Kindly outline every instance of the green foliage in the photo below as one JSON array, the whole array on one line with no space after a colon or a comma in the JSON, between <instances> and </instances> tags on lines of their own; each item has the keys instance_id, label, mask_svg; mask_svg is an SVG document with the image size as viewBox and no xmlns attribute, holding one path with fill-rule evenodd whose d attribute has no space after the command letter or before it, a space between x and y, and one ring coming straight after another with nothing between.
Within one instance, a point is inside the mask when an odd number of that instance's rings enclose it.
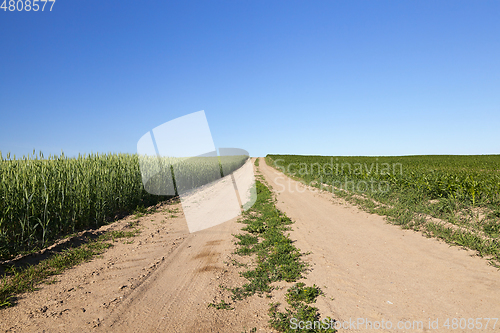
<instances>
[{"instance_id":1,"label":"green foliage","mask_svg":"<svg viewBox=\"0 0 500 333\"><path fill-rule=\"evenodd\" d=\"M218 303L209 303L208 305L209 309L211 307L213 307L219 310L221 309L228 310L232 310L235 308L231 308L230 303L227 303L223 300Z\"/></svg>"},{"instance_id":2,"label":"green foliage","mask_svg":"<svg viewBox=\"0 0 500 333\"><path fill-rule=\"evenodd\" d=\"M30 156L19 159L4 159L0 154L0 259L8 259L20 253L33 252L48 245L56 239L77 231L100 226L114 220L118 215L135 211L136 217L141 217L149 213L146 207L169 198L176 194L207 183L233 172L245 163L249 157L243 155L188 158L162 158L125 154L98 154L80 155L76 158L68 158L64 155L45 158L40 152L39 156ZM173 171L172 164L175 164L178 187L173 179L165 175ZM169 185L172 189L171 193L162 193ZM143 189L143 175L149 190ZM163 194L154 195L149 193Z\"/></svg>"},{"instance_id":3,"label":"green foliage","mask_svg":"<svg viewBox=\"0 0 500 333\"><path fill-rule=\"evenodd\" d=\"M245 155L211 156L185 157L169 157L165 156L161 157L146 155L138 155L140 167L147 191L151 193L166 195L177 195L185 193L193 189L210 183L230 174L245 164L249 157Z\"/></svg>"},{"instance_id":4,"label":"green foliage","mask_svg":"<svg viewBox=\"0 0 500 333\"><path fill-rule=\"evenodd\" d=\"M262 182L256 181L257 200L253 207L244 213L243 223L248 225L241 229L249 233L234 236L239 239L237 253L244 255L256 253L258 266L241 274L250 281L241 287L233 288L233 299L239 300L257 293L261 294L272 291L271 283L278 281L294 282L301 277L306 265L301 259L301 253L293 244L291 239L284 232L290 229L288 225L293 222L276 208L273 201L271 192Z\"/></svg>"},{"instance_id":5,"label":"green foliage","mask_svg":"<svg viewBox=\"0 0 500 333\"><path fill-rule=\"evenodd\" d=\"M239 241L235 244L239 246L235 253L237 253L241 255L248 255L254 253L258 249L253 246L258 243L258 237L250 234L239 234L233 236L239 239Z\"/></svg>"},{"instance_id":6,"label":"green foliage","mask_svg":"<svg viewBox=\"0 0 500 333\"><path fill-rule=\"evenodd\" d=\"M41 156L24 157L20 159L0 159L0 258L5 259L20 253L35 251L46 246L59 237L81 230L102 225L115 219L117 215L132 211L139 206L147 206L166 199L166 197L150 195L143 188L137 155L123 154L92 154L75 158L68 158L64 156L51 156L46 159Z\"/></svg>"},{"instance_id":7,"label":"green foliage","mask_svg":"<svg viewBox=\"0 0 500 333\"><path fill-rule=\"evenodd\" d=\"M312 287L305 287L305 283L297 283L289 289L286 297L288 304L293 304L298 302L313 303L320 294L321 296L321 290L315 285Z\"/></svg>"},{"instance_id":8,"label":"green foliage","mask_svg":"<svg viewBox=\"0 0 500 333\"><path fill-rule=\"evenodd\" d=\"M489 222L483 226L484 230L484 232L493 237L498 237L500 234L500 223L493 221L491 221Z\"/></svg>"},{"instance_id":9,"label":"green foliage","mask_svg":"<svg viewBox=\"0 0 500 333\"><path fill-rule=\"evenodd\" d=\"M315 303L318 296L322 294L320 288L314 285L313 287L305 287L305 283L298 283L289 288L285 297L289 306L283 313L278 310L280 303L272 303L269 312L271 318L269 322L271 326L281 332L291 333L299 331L302 332L337 332L333 327L334 321L328 317L321 321L318 309L307 304ZM297 325L301 322L302 329L298 330L293 324Z\"/></svg>"},{"instance_id":10,"label":"green foliage","mask_svg":"<svg viewBox=\"0 0 500 333\"><path fill-rule=\"evenodd\" d=\"M110 240L115 241L115 239L136 237L135 236L140 233L140 229L135 229L131 231L129 231L117 230L108 232L102 235L97 239L100 241L105 241Z\"/></svg>"},{"instance_id":11,"label":"green foliage","mask_svg":"<svg viewBox=\"0 0 500 333\"><path fill-rule=\"evenodd\" d=\"M372 157L354 156L350 157L281 155L268 155L266 159L270 165L274 165L285 173L302 178L307 182L318 181L329 185L344 184L348 181L373 181L386 183L391 193L405 191L417 192L424 195L427 200L446 198L457 199L470 206L483 205L500 205L500 155L459 156L453 155L410 156L388 157ZM378 186L368 192L365 188L358 189L355 185L354 191L383 196L389 195L379 190Z\"/></svg>"}]
</instances>

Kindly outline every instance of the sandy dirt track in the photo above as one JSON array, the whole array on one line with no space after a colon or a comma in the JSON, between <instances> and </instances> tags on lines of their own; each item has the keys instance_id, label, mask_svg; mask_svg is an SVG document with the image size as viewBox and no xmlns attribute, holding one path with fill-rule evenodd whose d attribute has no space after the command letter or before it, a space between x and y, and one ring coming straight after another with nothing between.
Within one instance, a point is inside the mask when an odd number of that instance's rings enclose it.
<instances>
[{"instance_id":1,"label":"sandy dirt track","mask_svg":"<svg viewBox=\"0 0 500 333\"><path fill-rule=\"evenodd\" d=\"M218 286L241 286L246 280L239 275L241 268L233 263L235 246L233 234L238 233L242 226L236 218L208 229L190 233L180 202L172 205L165 205L156 213L139 218L141 234L131 239L121 239L100 256L87 263L75 267L56 277L58 282L54 284L42 284L37 292L20 295L17 306L0 310L0 331L9 332L243 332L255 327L262 331L271 332L266 327L268 318L267 313L271 299L253 297L234 304L234 310L217 310L207 305L223 300L230 302L229 293ZM127 223L138 220L131 216L100 229L129 230ZM165 210L178 210L174 214ZM235 196L232 182L230 188Z\"/></svg>"},{"instance_id":2,"label":"sandy dirt track","mask_svg":"<svg viewBox=\"0 0 500 333\"><path fill-rule=\"evenodd\" d=\"M129 245L126 239L120 240L100 257L72 269L57 277L58 283L41 286L40 291L20 296L17 306L0 310L0 331L9 332L245 332L256 326L258 332L273 332L267 326L269 302L282 301L283 289L274 291L271 299L252 297L234 304L234 311L218 310L208 307L209 302L229 301L229 293L218 286L241 286L245 281L237 274L242 269L230 264L235 250L233 235L243 226L234 220L190 234L180 204L163 208L179 208L179 213L160 212L139 218L142 231ZM426 329L388 329L368 330L352 326L346 331L401 332L478 332L486 330L466 329L447 330L442 326L447 318L500 318L500 272L472 253L386 223L382 217L366 213L326 193L314 193L270 167L261 158L260 170L278 196L277 206L295 221L291 237L302 252L313 252L303 258L312 266L304 282L318 285L325 293L316 304L322 314L344 322L365 318L371 321L390 321L394 327L400 321L422 321ZM137 220L130 217L106 227L118 230L125 228L128 222ZM440 329L428 330L428 319L439 321Z\"/></svg>"},{"instance_id":3,"label":"sandy dirt track","mask_svg":"<svg viewBox=\"0 0 500 333\"><path fill-rule=\"evenodd\" d=\"M426 238L419 233L388 224L382 217L364 212L325 192L313 192L298 182L293 181L260 160L260 169L267 180L277 194L277 207L295 221L291 237L302 251L313 251L306 259L311 262L313 270L307 277L307 283L325 287L326 297L317 299L322 314L330 316L342 322L355 321L359 318L365 318L371 321L392 321L393 330L365 330L366 326L360 326L360 331L413 332L431 331L436 332L470 332L487 330L467 329L446 330L443 326L447 318L500 318L500 272L472 252L450 246L439 240ZM425 329L394 329L399 321L422 321ZM429 330L429 318L433 321L438 320L439 329ZM500 330L500 323L496 323L496 331ZM351 326L349 331L358 331Z\"/></svg>"},{"instance_id":4,"label":"sandy dirt track","mask_svg":"<svg viewBox=\"0 0 500 333\"><path fill-rule=\"evenodd\" d=\"M265 327L269 300L257 298L238 302L235 310L229 311L209 308L207 304L225 299L229 303L228 292L223 295L220 284L232 286L240 285L245 281L237 274L241 269L230 264L234 249L232 233L237 233L242 225L233 220L209 229L189 234L185 220L181 214L176 218L164 218L167 214L158 213L140 218L143 231L131 244L124 244L128 239L117 241L114 247L106 251L103 256L69 270L57 277L58 283L40 286L40 291L20 296L17 306L0 310L0 331L9 332L241 332L252 327ZM119 229L123 221L113 227ZM174 208L181 208L179 203Z\"/></svg>"}]
</instances>

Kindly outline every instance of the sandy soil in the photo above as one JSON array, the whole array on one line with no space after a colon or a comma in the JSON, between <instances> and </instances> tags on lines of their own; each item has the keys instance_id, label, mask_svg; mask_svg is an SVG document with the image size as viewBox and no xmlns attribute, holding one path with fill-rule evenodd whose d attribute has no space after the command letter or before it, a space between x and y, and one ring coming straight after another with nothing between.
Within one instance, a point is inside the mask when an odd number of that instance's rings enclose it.
<instances>
[{"instance_id":1,"label":"sandy soil","mask_svg":"<svg viewBox=\"0 0 500 333\"><path fill-rule=\"evenodd\" d=\"M219 310L209 307L209 303L223 301L230 302L229 293L218 286L241 286L245 280L238 275L241 268L230 263L236 257L232 253L235 249L233 236L243 225L236 222L236 218L217 226L190 234L180 203L163 207L180 210L173 218L171 213L161 212L139 218L142 234L131 239L122 239L100 257L71 269L56 277L58 283L40 286L40 290L19 296L17 306L0 310L0 331L9 332L243 332L254 327L270 332L265 327L268 319L267 312L269 300L255 297L237 303L234 310ZM129 217L104 228L118 230L126 228L127 222L137 220ZM133 239L133 244L126 243Z\"/></svg>"},{"instance_id":2,"label":"sandy soil","mask_svg":"<svg viewBox=\"0 0 500 333\"><path fill-rule=\"evenodd\" d=\"M295 221L291 237L303 252L312 251L305 259L312 265L305 281L308 285L317 284L326 294L317 301L322 316L331 316L350 329L339 331L416 332L463 332L486 331L477 329L451 329L453 318L491 318L500 318L500 273L473 253L386 223L382 217L366 213L326 193L316 193L269 167L261 158L260 169L278 197L277 206ZM242 260L231 253L235 250L233 235L242 227L235 219L191 234L179 203L165 208L180 208L176 218L167 212L160 212L140 218L141 234L128 243L129 239L122 239L100 257L72 269L57 277L58 283L41 286L38 291L20 296L17 306L0 310L0 330L7 332L245 332L256 326L258 332L273 332L267 326L269 303L282 300L285 289L275 290L271 299L254 297L232 304L234 311L218 310L208 307L210 302L229 301L229 293L218 286L241 286L245 280L237 274L241 269L231 264L233 259ZM368 330L355 325L359 317L374 322L392 323L393 329ZM395 329L399 321L407 322L422 321L424 329ZM129 217L106 228L121 229L135 218ZM438 320L439 329L429 329L429 317L432 323ZM450 331L443 326L449 317ZM483 328L487 320L480 319Z\"/></svg>"},{"instance_id":3,"label":"sandy soil","mask_svg":"<svg viewBox=\"0 0 500 333\"><path fill-rule=\"evenodd\" d=\"M477 329L476 318L500 318L500 272L470 251L450 246L439 240L425 238L419 233L388 224L382 217L364 212L325 192L315 192L268 166L260 159L260 169L278 196L277 207L286 213L295 222L291 236L302 251L313 251L306 259L311 262L313 269L307 277L307 282L324 288L327 297L319 297L318 305L323 315L328 315L349 327L349 331L358 331L357 326L351 324L359 319L373 322L391 321L393 329L366 330L366 325L359 325L359 331L412 332L432 331L437 332L459 332L490 331L494 320L489 322L489 330L484 330L486 319L479 320L483 326L482 330ZM453 318L473 319L476 328L452 329ZM405 330L404 325L413 326L413 321L422 321L425 329L417 329L417 325ZM438 329L429 329L429 319L433 322L438 321ZM404 329L395 329L401 320ZM443 326L449 318L450 330ZM496 330L500 330L500 323L496 323Z\"/></svg>"}]
</instances>

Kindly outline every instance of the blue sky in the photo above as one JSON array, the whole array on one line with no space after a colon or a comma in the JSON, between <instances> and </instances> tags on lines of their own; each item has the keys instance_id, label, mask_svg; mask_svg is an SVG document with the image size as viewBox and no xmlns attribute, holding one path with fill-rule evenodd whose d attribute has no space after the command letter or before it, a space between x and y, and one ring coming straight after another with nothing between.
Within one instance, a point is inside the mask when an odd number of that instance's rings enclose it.
<instances>
[{"instance_id":1,"label":"blue sky","mask_svg":"<svg viewBox=\"0 0 500 333\"><path fill-rule=\"evenodd\" d=\"M137 142L144 133L165 122L196 111L205 110L216 147L233 147L247 149L252 156L264 156L269 153L337 155L482 154L500 154L500 1L343 1L339 0L319 1L161 1L152 2L97 0L77 1L57 0L51 12L12 12L0 10L0 152L21 155L41 150L45 154L58 154L62 150L68 155L92 152L136 152Z\"/></svg>"}]
</instances>

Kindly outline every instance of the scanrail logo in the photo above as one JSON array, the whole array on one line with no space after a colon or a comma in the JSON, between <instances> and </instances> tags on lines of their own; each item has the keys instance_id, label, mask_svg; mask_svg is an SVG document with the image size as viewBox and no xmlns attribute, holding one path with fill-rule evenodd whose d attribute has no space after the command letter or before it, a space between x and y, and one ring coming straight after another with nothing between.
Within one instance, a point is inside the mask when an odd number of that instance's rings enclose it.
<instances>
[{"instance_id":1,"label":"scanrail logo","mask_svg":"<svg viewBox=\"0 0 500 333\"><path fill-rule=\"evenodd\" d=\"M193 232L209 228L232 219L251 207L256 201L256 191L253 167L247 151L237 148L219 148L217 153L204 111L199 111L175 119L158 126L141 137L137 144L137 149L143 184L146 192L157 195L179 195L189 230Z\"/></svg>"}]
</instances>

